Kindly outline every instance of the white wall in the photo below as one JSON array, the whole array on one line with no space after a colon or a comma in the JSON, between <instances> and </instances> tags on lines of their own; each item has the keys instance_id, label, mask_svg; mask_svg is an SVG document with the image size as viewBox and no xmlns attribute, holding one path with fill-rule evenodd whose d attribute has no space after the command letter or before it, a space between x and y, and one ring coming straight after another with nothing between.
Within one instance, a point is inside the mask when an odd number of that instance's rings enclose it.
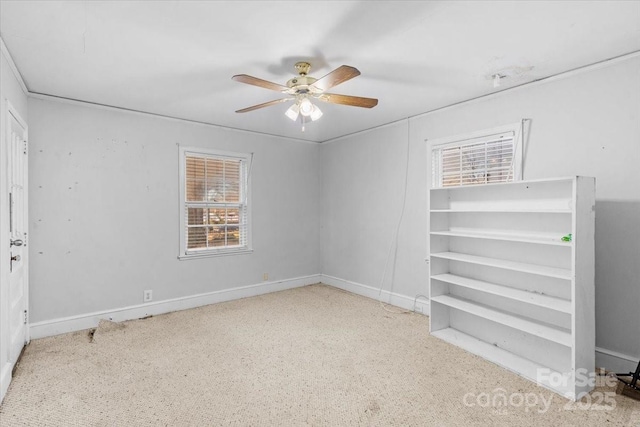
<instances>
[{"instance_id":1,"label":"white wall","mask_svg":"<svg viewBox=\"0 0 640 427\"><path fill-rule=\"evenodd\" d=\"M413 141L407 146L407 122L384 127L326 144L322 145L322 213L321 230L323 274L369 286L379 288L384 276L384 290L412 297L419 293L426 294L426 279L428 272L426 261L426 190L422 183L426 181L425 155L424 146ZM393 263L395 255L395 235L402 210L407 164L407 148L409 148L409 183L398 246L397 263Z\"/></svg>"},{"instance_id":2,"label":"white wall","mask_svg":"<svg viewBox=\"0 0 640 427\"><path fill-rule=\"evenodd\" d=\"M413 298L417 294L427 294L428 267L425 262L426 252L427 175L430 171L425 140L466 133L513 123L525 118L532 119L524 170L524 179L579 175L596 176L596 295L597 347L640 359L640 312L637 308L640 296L640 181L636 175L640 160L640 59L636 56L622 61L519 88L327 143L322 145L322 204L321 237L323 274L373 287L379 287L399 216L403 194L407 143L410 150L406 210L401 224L394 279L392 284L393 262L388 266L384 289ZM635 368L636 364L599 352L598 364L618 370Z\"/></svg>"},{"instance_id":3,"label":"white wall","mask_svg":"<svg viewBox=\"0 0 640 427\"><path fill-rule=\"evenodd\" d=\"M9 384L11 366L8 366L9 337L8 330L8 305L7 292L10 257L8 249L9 235L8 198L9 189L8 185L7 140L7 100L15 108L23 120L28 120L27 96L21 86L18 76L14 74L9 64L10 59L5 56L4 43L0 41L3 47L0 57L0 181L0 308L0 402Z\"/></svg>"},{"instance_id":4,"label":"white wall","mask_svg":"<svg viewBox=\"0 0 640 427\"><path fill-rule=\"evenodd\" d=\"M153 289L154 302L261 283L265 272L274 281L319 274L319 145L312 144L117 110L31 97L29 101L31 150L30 159L30 191L31 322L41 322L141 304L144 289ZM178 144L254 154L252 181L253 253L182 261L177 260L179 231L178 168Z\"/></svg>"}]
</instances>

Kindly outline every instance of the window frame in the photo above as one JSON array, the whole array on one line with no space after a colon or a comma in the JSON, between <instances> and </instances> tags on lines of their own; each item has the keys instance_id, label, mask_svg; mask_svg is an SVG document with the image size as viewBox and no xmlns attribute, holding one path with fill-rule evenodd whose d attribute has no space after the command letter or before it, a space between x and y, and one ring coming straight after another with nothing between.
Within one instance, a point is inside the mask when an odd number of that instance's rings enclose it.
<instances>
[{"instance_id":1,"label":"window frame","mask_svg":"<svg viewBox=\"0 0 640 427\"><path fill-rule=\"evenodd\" d=\"M523 180L524 164L524 145L525 123L529 121L525 119L520 121L510 124L482 130L460 134L453 136L431 139L426 139L427 173L426 191L427 205L426 220L427 230L432 229L430 224L431 218L430 211L431 207L430 196L431 189L436 188L448 188L471 187L479 185L497 185L501 183L463 185L455 187L434 187L433 178L433 170L429 170L433 165L433 150L443 148L448 145L460 144L473 139L485 138L509 132L514 132L514 143L515 145L513 182L519 181ZM426 237L426 249L425 260L428 264L430 260L430 248L431 240L428 231ZM431 268L429 264L429 275Z\"/></svg>"},{"instance_id":2,"label":"window frame","mask_svg":"<svg viewBox=\"0 0 640 427\"><path fill-rule=\"evenodd\" d=\"M475 141L480 142L485 139L512 132L514 143L513 166L513 177L512 181L498 181L493 183L471 184L462 184L458 186L452 186L447 188L480 185L488 185L506 182L515 182L523 180L523 121L497 127L448 137L439 138L432 140L427 140L427 145L428 163L431 167L431 171L428 175L429 184L428 188L445 188L441 186L436 186L434 181L435 173L433 169L433 156L435 150L464 145Z\"/></svg>"},{"instance_id":3,"label":"window frame","mask_svg":"<svg viewBox=\"0 0 640 427\"><path fill-rule=\"evenodd\" d=\"M251 226L252 222L251 213L251 190L250 173L252 154L225 151L214 149L195 147L187 147L179 146L179 246L178 259L182 260L245 254L253 252L252 243L252 235ZM246 210L246 229L245 244L241 246L227 247L228 246L191 250L187 249L186 216L186 206L188 203L186 199L186 160L187 156L208 157L214 157L222 159L230 159L244 161L245 174L244 172L244 182L240 183L242 189L244 186L244 192L241 190L241 194L246 194L244 202L244 206Z\"/></svg>"}]
</instances>

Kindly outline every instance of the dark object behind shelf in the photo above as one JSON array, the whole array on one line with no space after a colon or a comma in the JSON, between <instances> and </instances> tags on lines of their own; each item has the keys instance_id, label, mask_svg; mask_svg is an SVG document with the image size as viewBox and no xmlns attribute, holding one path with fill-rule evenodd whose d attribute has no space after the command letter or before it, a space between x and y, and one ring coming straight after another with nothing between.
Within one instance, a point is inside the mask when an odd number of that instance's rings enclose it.
<instances>
[{"instance_id":1,"label":"dark object behind shelf","mask_svg":"<svg viewBox=\"0 0 640 427\"><path fill-rule=\"evenodd\" d=\"M616 373L617 378L619 382L618 391L619 394L622 394L635 399L640 400L640 360L634 373L631 372L627 373ZM629 377L629 380L620 377Z\"/></svg>"}]
</instances>

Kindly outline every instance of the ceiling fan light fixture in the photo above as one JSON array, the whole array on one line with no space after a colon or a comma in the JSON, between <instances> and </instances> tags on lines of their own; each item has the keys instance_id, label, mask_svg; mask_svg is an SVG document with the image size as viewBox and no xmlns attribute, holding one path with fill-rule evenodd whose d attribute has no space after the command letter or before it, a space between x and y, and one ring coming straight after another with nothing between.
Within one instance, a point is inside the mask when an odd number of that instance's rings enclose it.
<instances>
[{"instance_id":1,"label":"ceiling fan light fixture","mask_svg":"<svg viewBox=\"0 0 640 427\"><path fill-rule=\"evenodd\" d=\"M299 103L299 108L300 114L301 114L306 117L309 117L314 111L315 106L313 105L309 99L305 97Z\"/></svg>"},{"instance_id":2,"label":"ceiling fan light fixture","mask_svg":"<svg viewBox=\"0 0 640 427\"><path fill-rule=\"evenodd\" d=\"M318 107L314 105L312 113L310 115L311 120L314 121L315 121L321 118L323 114L319 107Z\"/></svg>"},{"instance_id":3,"label":"ceiling fan light fixture","mask_svg":"<svg viewBox=\"0 0 640 427\"><path fill-rule=\"evenodd\" d=\"M300 111L298 104L297 103L292 105L289 108L285 113L285 115L293 121L296 121L299 115Z\"/></svg>"}]
</instances>

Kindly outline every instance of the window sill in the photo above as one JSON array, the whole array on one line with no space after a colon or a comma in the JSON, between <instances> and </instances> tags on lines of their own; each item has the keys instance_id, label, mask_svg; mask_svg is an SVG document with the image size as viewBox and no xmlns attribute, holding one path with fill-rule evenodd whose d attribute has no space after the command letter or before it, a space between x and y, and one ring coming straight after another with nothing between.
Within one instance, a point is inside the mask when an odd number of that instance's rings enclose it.
<instances>
[{"instance_id":1,"label":"window sill","mask_svg":"<svg viewBox=\"0 0 640 427\"><path fill-rule=\"evenodd\" d=\"M243 249L226 250L214 251L206 251L187 254L182 254L178 256L178 259L182 261L187 260L195 259L217 257L226 256L241 255L253 253L253 249L249 248L245 248Z\"/></svg>"}]
</instances>

